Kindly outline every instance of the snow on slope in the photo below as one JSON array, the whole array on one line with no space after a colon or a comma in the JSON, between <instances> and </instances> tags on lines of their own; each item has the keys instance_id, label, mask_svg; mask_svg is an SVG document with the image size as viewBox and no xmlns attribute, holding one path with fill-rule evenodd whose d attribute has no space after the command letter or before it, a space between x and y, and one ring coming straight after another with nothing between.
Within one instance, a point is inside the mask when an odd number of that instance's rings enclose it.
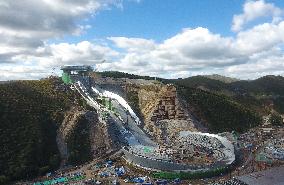
<instances>
[{"instance_id":1,"label":"snow on slope","mask_svg":"<svg viewBox=\"0 0 284 185\"><path fill-rule=\"evenodd\" d=\"M79 81L78 82L74 84L75 89L76 89L87 102L89 104L95 108L96 110L100 110L101 108L100 106L90 95L83 84Z\"/></svg>"},{"instance_id":2,"label":"snow on slope","mask_svg":"<svg viewBox=\"0 0 284 185\"><path fill-rule=\"evenodd\" d=\"M94 92L99 95L102 96L104 96L115 100L128 111L132 118L135 120L136 124L140 124L141 122L139 118L137 116L133 110L126 101L126 100L117 94L114 93L106 90L101 90L102 92L96 88L94 87L92 87L93 92Z\"/></svg>"},{"instance_id":3,"label":"snow on slope","mask_svg":"<svg viewBox=\"0 0 284 185\"><path fill-rule=\"evenodd\" d=\"M103 109L90 95L89 93L83 84L79 81L74 84L75 89L80 93L80 94L87 102L90 106L94 107L98 111ZM126 137L125 138L128 142L128 144L133 146L140 145L140 143L131 132L127 131L124 127L122 134ZM122 102L120 103L125 109L125 105L118 95L115 94L108 91L106 94L104 90L102 94L97 88L92 87L93 90L97 95L102 96L109 97L115 99L119 102ZM121 118L118 120L116 121L122 120L122 118ZM123 100L125 101L124 98Z\"/></svg>"},{"instance_id":4,"label":"snow on slope","mask_svg":"<svg viewBox=\"0 0 284 185\"><path fill-rule=\"evenodd\" d=\"M203 133L199 132L181 131L180 133L180 137L185 137L190 134L195 134L204 135L209 137L213 137L219 140L219 141L226 147L222 150L225 155L224 161L228 164L230 164L235 160L234 147L230 141L229 141L225 138L215 134ZM127 110L135 122L137 124L141 124L140 120L129 105L125 100L125 99L120 96L119 95L109 91L102 89L94 87L92 87L92 90L95 94L113 99L125 109L126 112ZM132 133L127 130L122 126L123 128L121 131L130 146L139 151L143 151L144 147L146 147L154 149L155 148L154 144L153 146L148 144L142 144L136 136ZM89 104L98 110L104 109L91 97L91 96L83 84L79 81L74 84L74 85L76 89L88 103ZM119 119L123 121L121 118ZM155 156L155 154L152 155Z\"/></svg>"}]
</instances>

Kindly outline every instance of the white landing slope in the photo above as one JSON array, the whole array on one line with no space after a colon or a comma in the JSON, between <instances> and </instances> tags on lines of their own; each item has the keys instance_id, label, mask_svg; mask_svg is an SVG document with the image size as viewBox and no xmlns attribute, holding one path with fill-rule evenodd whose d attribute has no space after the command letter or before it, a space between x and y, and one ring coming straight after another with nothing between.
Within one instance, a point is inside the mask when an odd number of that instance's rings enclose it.
<instances>
[{"instance_id":1,"label":"white landing slope","mask_svg":"<svg viewBox=\"0 0 284 185\"><path fill-rule=\"evenodd\" d=\"M138 147L145 146L150 147L157 146L157 143L151 140L138 126L141 122L129 105L122 97L112 92L104 90L100 88L91 87L93 91L96 95L100 96L104 96L112 99L113 101L113 105L117 110L119 114L119 117L117 117L111 112L109 112L111 117L115 120L115 122L119 127L121 132L125 138L128 142L129 145L134 146L140 146ZM79 81L74 84L75 88L87 102L90 106L94 107L96 110L101 111L106 111L106 109L97 103L94 99L89 93L83 84ZM127 127L125 127L125 122L128 122Z\"/></svg>"},{"instance_id":2,"label":"white landing slope","mask_svg":"<svg viewBox=\"0 0 284 185\"><path fill-rule=\"evenodd\" d=\"M140 120L126 101L126 100L117 94L100 88L101 87L92 87L93 93L99 96L104 96L113 99L113 105L117 110L120 115L120 119L110 112L110 116L115 120L115 122L119 127L122 134L128 142L129 145L136 148L137 150L141 150L146 147L153 149L157 147L157 143L153 141L144 133L142 129L138 126L141 122ZM224 146L223 152L225 155L224 162L227 164L231 164L235 160L234 147L230 141L225 138L215 134L203 133L199 132L181 131L180 133L180 137L184 137L190 134L197 134L204 135L217 138ZM74 84L76 89L82 96L86 100L88 104L92 106L96 109L100 111L106 111L106 109L96 102L92 96L89 93L83 84L79 81ZM125 122L128 122L127 126L125 126ZM131 118L127 118L129 114Z\"/></svg>"},{"instance_id":3,"label":"white landing slope","mask_svg":"<svg viewBox=\"0 0 284 185\"><path fill-rule=\"evenodd\" d=\"M109 91L101 89L99 90L98 88L92 87L93 92L101 96L104 96L115 100L128 111L131 116L132 117L134 118L136 123L139 124L141 123L140 119L137 116L133 110L125 100L120 96L119 95Z\"/></svg>"}]
</instances>

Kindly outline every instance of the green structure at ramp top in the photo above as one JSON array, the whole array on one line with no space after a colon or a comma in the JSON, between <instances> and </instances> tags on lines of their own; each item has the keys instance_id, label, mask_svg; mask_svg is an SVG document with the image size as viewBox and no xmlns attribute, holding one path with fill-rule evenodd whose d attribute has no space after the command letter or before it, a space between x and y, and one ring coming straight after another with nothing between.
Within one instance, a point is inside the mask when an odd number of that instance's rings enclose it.
<instances>
[{"instance_id":1,"label":"green structure at ramp top","mask_svg":"<svg viewBox=\"0 0 284 185\"><path fill-rule=\"evenodd\" d=\"M61 77L63 82L66 84L72 84L73 82L70 75L64 72L62 73L62 77Z\"/></svg>"},{"instance_id":2,"label":"green structure at ramp top","mask_svg":"<svg viewBox=\"0 0 284 185\"><path fill-rule=\"evenodd\" d=\"M83 65L81 66L62 66L61 69L63 71L62 75L62 79L65 84L72 84L74 82L73 79L79 77L85 77L89 76L89 73L93 71L93 68L91 66Z\"/></svg>"}]
</instances>

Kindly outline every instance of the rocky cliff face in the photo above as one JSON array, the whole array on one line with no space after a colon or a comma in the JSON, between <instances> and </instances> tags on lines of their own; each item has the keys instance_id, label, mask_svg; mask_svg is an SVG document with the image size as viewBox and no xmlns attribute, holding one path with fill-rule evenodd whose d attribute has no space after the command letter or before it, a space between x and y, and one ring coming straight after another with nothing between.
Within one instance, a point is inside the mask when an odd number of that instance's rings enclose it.
<instances>
[{"instance_id":1,"label":"rocky cliff face","mask_svg":"<svg viewBox=\"0 0 284 185\"><path fill-rule=\"evenodd\" d=\"M155 84L149 85L141 85L129 86L126 88L129 93L127 94L135 95L137 96L138 102L136 106L138 106L142 116L144 120L144 128L150 135L158 140L158 141L163 142L166 140L170 140L175 136L178 131L183 130L196 130L193 119L189 112L185 109L177 95L175 86L171 85Z\"/></svg>"},{"instance_id":2,"label":"rocky cliff face","mask_svg":"<svg viewBox=\"0 0 284 185\"><path fill-rule=\"evenodd\" d=\"M96 79L95 82L105 89L107 89L119 94L123 97L125 97L130 105L143 122L141 126L145 131L160 143L172 143L177 133L182 130L196 130L195 122L189 110L178 96L174 85L165 85L154 81L132 80L101 79ZM119 149L123 142L121 137L119 136L119 132L111 120L104 121L99 119L99 115L95 111L87 110L83 108L73 107L70 111L66 113L65 118L58 131L57 137L57 141L63 162L62 165L67 161L71 163L81 158L85 159L78 162L81 163L91 159L100 157L111 151Z\"/></svg>"},{"instance_id":3,"label":"rocky cliff face","mask_svg":"<svg viewBox=\"0 0 284 185\"><path fill-rule=\"evenodd\" d=\"M102 156L111 150L116 148L112 139L109 126L106 122L98 120L98 115L95 111L91 111L77 108L73 107L71 110L66 113L65 118L63 122L58 130L57 137L57 142L60 153L61 154L62 162L61 166L63 166L67 161L73 163L81 163L93 158L97 158Z\"/></svg>"},{"instance_id":4,"label":"rocky cliff face","mask_svg":"<svg viewBox=\"0 0 284 185\"><path fill-rule=\"evenodd\" d=\"M127 99L127 101L132 108L141 119L142 123L141 127L149 134L158 141L162 142L174 138L176 134L181 130L196 130L194 119L189 110L178 96L174 85L165 85L159 82L139 79L126 79L104 78L95 78L93 83L98 85L103 88L114 92ZM114 127L107 126L102 133L106 133L101 137L107 137L108 134L111 139L107 139L112 142L116 145L120 143L116 141L116 135L119 131L116 132ZM100 149L100 145L105 148L104 142L103 144L97 143ZM102 149L97 151L103 151Z\"/></svg>"},{"instance_id":5,"label":"rocky cliff face","mask_svg":"<svg viewBox=\"0 0 284 185\"><path fill-rule=\"evenodd\" d=\"M154 137L159 140L164 141L173 137L178 131L183 130L195 130L194 125L188 114L183 107L177 96L176 88L172 85L164 85L156 91L156 95L152 94L152 96L148 93L143 92L139 93L139 97L141 97L141 104L146 105L142 108L142 112L145 117L145 129ZM147 96L152 98L152 101L148 101L144 99Z\"/></svg>"},{"instance_id":6,"label":"rocky cliff face","mask_svg":"<svg viewBox=\"0 0 284 185\"><path fill-rule=\"evenodd\" d=\"M196 129L194 123L190 115L177 95L177 91L174 85L165 85L161 83L130 83L129 81L116 83L116 80L103 83L99 86L97 81L96 85L104 89L108 89L113 92L121 95L127 99L127 101L135 112L143 118L143 124L140 126L159 143L162 145L173 145L177 134L181 131L189 130L192 131ZM119 149L122 144L127 144L122 141L126 139L121 137L120 138L121 128L116 129L117 123L114 123L116 118L104 118L107 120L101 120L99 116L100 112L98 114L91 109L86 111L87 107L83 109L74 108L67 113L58 133L59 140L60 149L62 157L71 164L77 164L84 163L90 160L103 156L112 150Z\"/></svg>"}]
</instances>

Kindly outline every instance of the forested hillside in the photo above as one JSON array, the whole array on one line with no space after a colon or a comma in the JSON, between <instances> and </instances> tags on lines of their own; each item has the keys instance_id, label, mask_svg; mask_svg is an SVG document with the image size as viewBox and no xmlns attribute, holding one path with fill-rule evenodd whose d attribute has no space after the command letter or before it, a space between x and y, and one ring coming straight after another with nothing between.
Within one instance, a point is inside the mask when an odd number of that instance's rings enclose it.
<instances>
[{"instance_id":1,"label":"forested hillside","mask_svg":"<svg viewBox=\"0 0 284 185\"><path fill-rule=\"evenodd\" d=\"M60 82L56 79L44 79L46 80L34 81L22 81L0 84L0 151L0 178L3 184L6 181L32 177L36 175L43 174L52 169L56 169L60 163L60 158L56 143L56 131L58 123L62 123L64 111L68 109L72 104L73 94L68 93L56 90L55 84Z\"/></svg>"},{"instance_id":2,"label":"forested hillside","mask_svg":"<svg viewBox=\"0 0 284 185\"><path fill-rule=\"evenodd\" d=\"M166 79L152 77L148 76L143 76L132 74L116 71L105 71L103 72L99 72L97 73L101 75L101 77L105 77L120 78L138 79L153 80L159 80L161 81Z\"/></svg>"},{"instance_id":3,"label":"forested hillside","mask_svg":"<svg viewBox=\"0 0 284 185\"><path fill-rule=\"evenodd\" d=\"M281 114L284 114L284 77L280 76L265 76L255 80L240 80L223 77L219 75L211 75L207 76L195 76L182 79L165 79L157 78L157 80L167 83L174 83L178 88L182 88L188 90L188 92L183 94L184 98L190 100L190 103L195 103L198 110L200 118L205 120L209 127L212 126L212 130L218 131L220 127L224 130L233 128L241 131L249 127L250 119L256 119L257 124L259 121L258 117L268 114L274 110ZM153 77L145 76L141 76L118 72L104 72L102 73L104 77L127 77L132 78L153 79ZM245 114L252 115L243 123L243 119ZM210 109L215 109L214 114L210 110L210 114L204 113ZM225 107L228 105L231 111L226 113ZM225 122L229 122L230 127L223 127ZM239 114L230 114L233 112ZM219 113L225 114L220 116ZM242 116L238 117L240 113ZM241 123L246 125L239 125ZM194 93L194 97L191 93Z\"/></svg>"},{"instance_id":4,"label":"forested hillside","mask_svg":"<svg viewBox=\"0 0 284 185\"><path fill-rule=\"evenodd\" d=\"M68 139L67 140L67 144L69 152L69 155L68 162L73 165L80 164L87 162L87 161L92 159L90 142L89 138L89 134L90 130L88 128L88 120L83 116L79 118L78 123L77 125L76 123L76 128L73 129Z\"/></svg>"},{"instance_id":5,"label":"forested hillside","mask_svg":"<svg viewBox=\"0 0 284 185\"><path fill-rule=\"evenodd\" d=\"M191 77L182 79L169 80L173 83L179 86L181 86L193 88L199 88L210 91L225 91L227 90L229 86L228 84L221 81L215 79L211 79L204 76L195 76Z\"/></svg>"},{"instance_id":6,"label":"forested hillside","mask_svg":"<svg viewBox=\"0 0 284 185\"><path fill-rule=\"evenodd\" d=\"M241 90L245 92L257 95L284 95L284 77L280 76L274 76L270 75L272 76L265 76L255 80L249 81L240 81L231 83L230 87L231 87L232 90L237 89Z\"/></svg>"},{"instance_id":7,"label":"forested hillside","mask_svg":"<svg viewBox=\"0 0 284 185\"><path fill-rule=\"evenodd\" d=\"M86 108L86 102L81 99L79 95L67 89L58 78L50 78L36 81L24 81L6 82L0 84L0 184L6 184L11 181L21 179L31 178L45 173L58 168L60 161L60 157L56 141L56 132L64 118L64 113L72 107L77 106ZM201 123L208 127L211 132L235 131L242 132L261 123L261 116L274 112L276 116L274 120L275 124L279 123L280 114L284 115L284 78L280 76L267 76L251 81L231 81L227 78L225 83L221 80L208 78L205 76L197 76L184 79L177 79L173 80L134 75L120 72L100 72L101 77L126 78L152 80L156 79L165 83L170 83L175 85L178 90L178 96L182 98L188 105L189 109ZM82 119L79 124L75 127L67 143L70 154L69 163L74 164L86 162L91 158L90 153L90 144L88 138L89 133L84 131L89 129L86 120ZM139 102L138 95L132 92L128 92L127 97L129 103L140 117Z\"/></svg>"},{"instance_id":8,"label":"forested hillside","mask_svg":"<svg viewBox=\"0 0 284 185\"><path fill-rule=\"evenodd\" d=\"M190 88L197 88L209 92L216 94L223 95L231 99L231 101L234 101L261 114L269 114L271 107L280 113L284 115L284 106L283 102L284 94L284 77L280 76L265 76L255 80L247 81L243 80L239 81L235 81L231 83L225 83L221 81L208 78L204 76L196 76L187 78L184 79L172 80L172 82L179 86Z\"/></svg>"},{"instance_id":9,"label":"forested hillside","mask_svg":"<svg viewBox=\"0 0 284 185\"><path fill-rule=\"evenodd\" d=\"M212 79L205 76L195 76L187 78L172 80L170 81L178 85L194 88L203 87L203 88L208 90L209 91L215 91L220 93L224 92L228 92L232 95L240 94L261 95L259 96L266 95L284 96L284 77L280 76L265 76L255 80L248 81L244 80L234 81L230 83L226 82L226 83L221 81L221 80Z\"/></svg>"},{"instance_id":10,"label":"forested hillside","mask_svg":"<svg viewBox=\"0 0 284 185\"><path fill-rule=\"evenodd\" d=\"M223 95L218 95L198 89L188 88L183 88L178 91L182 96L187 101L193 112L209 129L212 132L218 133L219 132L232 131L243 132L252 127L259 125L261 121L261 117L255 112L245 107L238 103L231 100Z\"/></svg>"}]
</instances>

